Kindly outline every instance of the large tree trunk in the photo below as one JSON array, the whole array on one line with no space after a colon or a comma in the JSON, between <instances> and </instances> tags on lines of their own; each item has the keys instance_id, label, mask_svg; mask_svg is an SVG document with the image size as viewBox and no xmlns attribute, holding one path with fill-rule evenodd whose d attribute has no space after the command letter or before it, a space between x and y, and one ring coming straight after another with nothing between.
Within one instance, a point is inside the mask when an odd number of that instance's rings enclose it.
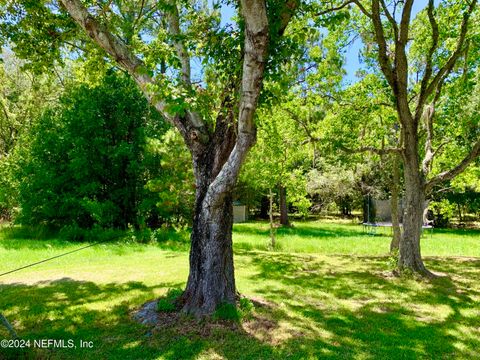
<instances>
[{"instance_id":1,"label":"large tree trunk","mask_svg":"<svg viewBox=\"0 0 480 360\"><path fill-rule=\"evenodd\" d=\"M287 201L286 198L287 197L286 190L285 186L280 185L279 188L279 193L280 213L280 224L283 226L290 226L288 215Z\"/></svg>"},{"instance_id":2,"label":"large tree trunk","mask_svg":"<svg viewBox=\"0 0 480 360\"><path fill-rule=\"evenodd\" d=\"M403 226L404 230L400 243L399 270L402 271L407 270L424 275L432 275L425 267L421 257L420 242L422 228L423 214L423 210L425 199L425 183L419 168L418 149L418 139L416 131L409 131L406 128L405 135L404 166L405 182L405 201L403 221Z\"/></svg>"},{"instance_id":3,"label":"large tree trunk","mask_svg":"<svg viewBox=\"0 0 480 360\"><path fill-rule=\"evenodd\" d=\"M183 296L185 302L182 310L197 316L213 313L219 304L226 303L235 304L236 293L232 244L232 234L233 212L231 192L223 193L214 206L204 202L207 189L199 187L196 194L195 212L191 237L190 264L190 272L185 292Z\"/></svg>"},{"instance_id":4,"label":"large tree trunk","mask_svg":"<svg viewBox=\"0 0 480 360\"><path fill-rule=\"evenodd\" d=\"M269 197L267 196L262 196L260 202L260 212L259 217L262 219L268 219L269 217Z\"/></svg>"},{"instance_id":5,"label":"large tree trunk","mask_svg":"<svg viewBox=\"0 0 480 360\"><path fill-rule=\"evenodd\" d=\"M196 185L196 194L193 223L191 238L190 261L190 270L186 288L182 297L183 311L198 316L212 314L221 303L235 304L236 292L234 276L233 251L232 246L233 202L232 195L241 164L248 150L254 144L254 136L250 136L241 149L238 146L236 133L232 125L233 119L233 111L229 110L226 117L220 116L217 120L216 129L209 142L206 146L191 147Z\"/></svg>"},{"instance_id":6,"label":"large tree trunk","mask_svg":"<svg viewBox=\"0 0 480 360\"><path fill-rule=\"evenodd\" d=\"M391 193L391 208L392 226L392 230L393 234L392 239L390 246L390 252L398 251L400 242L401 234L400 222L399 209L399 205L398 201L399 197L400 171L399 166L398 155L394 153L393 158L393 175Z\"/></svg>"}]
</instances>

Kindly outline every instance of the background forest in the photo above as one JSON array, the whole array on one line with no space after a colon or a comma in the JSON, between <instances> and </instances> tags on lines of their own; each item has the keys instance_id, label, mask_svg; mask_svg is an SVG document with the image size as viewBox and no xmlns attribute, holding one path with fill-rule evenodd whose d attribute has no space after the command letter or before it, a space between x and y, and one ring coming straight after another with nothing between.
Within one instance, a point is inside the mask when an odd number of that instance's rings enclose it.
<instances>
[{"instance_id":1,"label":"background forest","mask_svg":"<svg viewBox=\"0 0 480 360\"><path fill-rule=\"evenodd\" d=\"M83 239L90 229L154 229L163 226L183 226L191 224L194 188L190 157L177 133L148 104L129 78L120 71L100 61L101 69L92 70L92 63L72 61L50 73L35 73L8 50L4 50L1 67L2 109L0 116L0 189L0 214L3 219L25 225L46 226L73 239ZM276 217L282 212L299 219L320 216L357 217L360 222L367 219L367 203L373 199L391 199L394 182L398 181L399 189L393 196L402 197L402 180L394 180L394 168L402 172L401 163L387 154L371 153L367 147L384 147L398 139L396 116L381 92L382 82L377 74L357 72L358 79L352 83L344 80L345 53L341 51L337 33L333 33L305 47L305 56L310 62L316 56L322 63L310 65L304 60L301 80L286 92L274 84L266 84L270 100L258 112L258 139L245 164L235 191L236 201L247 206L250 219L269 219L269 196L273 195L273 211ZM479 74L472 73L470 81L451 84L438 110L439 126L445 133L438 165L449 166L464 152L469 136L475 136L478 122ZM429 209L437 227L474 226L480 215L480 168L477 161L460 176L444 184L432 194Z\"/></svg>"}]
</instances>

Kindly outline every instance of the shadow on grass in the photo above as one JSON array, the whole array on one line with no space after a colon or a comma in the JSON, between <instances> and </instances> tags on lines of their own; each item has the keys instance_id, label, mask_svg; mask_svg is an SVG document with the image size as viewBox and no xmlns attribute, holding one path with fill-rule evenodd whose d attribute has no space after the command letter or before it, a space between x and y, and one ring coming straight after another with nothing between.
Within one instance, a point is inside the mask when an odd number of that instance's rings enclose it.
<instances>
[{"instance_id":1,"label":"shadow on grass","mask_svg":"<svg viewBox=\"0 0 480 360\"><path fill-rule=\"evenodd\" d=\"M427 261L433 270L449 272L452 276L424 282L385 277L383 273L385 258L379 257L356 258L341 256L320 258L300 255L249 253L245 252L256 272L249 280L257 287L255 291L267 299L267 305L257 308L257 317L235 328L211 327L207 333L198 333L198 326L189 327L178 324L155 331L133 322L130 315L132 310L155 296L155 290L182 286L178 283L161 283L156 286L147 286L140 282L101 284L64 279L27 285L18 283L0 285L0 309L16 327L20 336L26 339L73 339L77 345L80 340L94 342L93 349L39 349L0 351L0 358L13 359L29 358L34 359L192 359L202 356L207 359L218 357L229 359L292 359L325 358L346 359L369 358L407 359L424 358L472 358L480 345L477 318L473 312L479 297L480 259L473 259L470 263L449 259L434 258ZM435 312L442 307L447 309L441 314ZM462 268L470 268L465 274Z\"/></svg>"},{"instance_id":2,"label":"shadow on grass","mask_svg":"<svg viewBox=\"0 0 480 360\"><path fill-rule=\"evenodd\" d=\"M366 257L330 256L331 262L309 256L255 253L252 262L259 272L251 278L258 284L273 280L279 282L284 286L258 286L257 291L270 300L283 303L290 313L297 314L300 324L309 318L318 332L328 334L328 351L322 357L356 358L361 356L379 358L470 358L475 355L480 344L480 334L478 326L478 309L480 270L480 259L434 258L427 259L427 264L432 270L452 274L429 281L418 281L391 277L386 269L386 257ZM313 341L312 346L322 353L322 348L317 346L321 342ZM301 346L302 340L296 338L297 346Z\"/></svg>"},{"instance_id":3,"label":"shadow on grass","mask_svg":"<svg viewBox=\"0 0 480 360\"><path fill-rule=\"evenodd\" d=\"M126 231L112 229L100 230L90 230L91 238L88 237L82 240L73 240L62 237L58 230L51 229L47 227L39 226L37 227L9 225L0 228L0 246L8 250L15 249L43 249L47 248L64 249L74 246L83 246L92 243L114 243L125 237Z\"/></svg>"},{"instance_id":4,"label":"shadow on grass","mask_svg":"<svg viewBox=\"0 0 480 360\"><path fill-rule=\"evenodd\" d=\"M181 286L177 283L164 283L154 287L149 287L139 282L130 282L122 284L106 284L102 285L65 278L57 281L49 282L41 282L31 285L17 283L0 285L0 308L16 328L20 337L25 340L46 339L73 340L77 347L70 349L40 349L36 348L24 349L0 349L0 359L158 359L195 359L203 351L209 359L212 352L229 359L254 358L274 359L277 352L274 347L262 342L238 327L230 328L211 328L207 335L196 333L197 326L190 328L182 328L176 325L157 331L134 322L131 317L131 311L153 297L156 288L171 288ZM80 341L93 341L93 348L83 349L79 347ZM111 302L107 308L98 305L102 302ZM122 302L116 298L130 298ZM0 331L0 335L7 336Z\"/></svg>"},{"instance_id":5,"label":"shadow on grass","mask_svg":"<svg viewBox=\"0 0 480 360\"><path fill-rule=\"evenodd\" d=\"M326 224L319 224L314 227L304 225L301 223L295 223L295 225L291 227L280 227L276 229L277 236L289 236L293 235L305 238L354 237L365 235L360 228L346 229L347 225L339 226L332 225L324 226ZM240 234L256 235L265 236L269 236L270 229L268 228L267 223L262 223L266 226L263 228L248 223L246 224L236 224L234 227L234 232Z\"/></svg>"}]
</instances>

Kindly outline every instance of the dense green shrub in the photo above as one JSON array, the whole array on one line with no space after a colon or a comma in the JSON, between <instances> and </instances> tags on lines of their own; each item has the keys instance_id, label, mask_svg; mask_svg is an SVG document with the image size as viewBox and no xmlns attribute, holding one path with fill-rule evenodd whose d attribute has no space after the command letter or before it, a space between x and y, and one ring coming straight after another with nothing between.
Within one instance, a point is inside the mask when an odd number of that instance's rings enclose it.
<instances>
[{"instance_id":1,"label":"dense green shrub","mask_svg":"<svg viewBox=\"0 0 480 360\"><path fill-rule=\"evenodd\" d=\"M95 226L103 228L127 228L129 224L139 227L144 224L148 216L155 213L155 209L147 209L143 204L152 193L145 188L147 176L158 176L160 169L154 164L160 162L150 158L151 169L147 169L144 159L149 128L158 137L167 129L155 111L151 112L147 103L133 83L126 77L113 74L106 75L101 84L92 88L84 84L71 86L60 99L60 105L46 111L36 123L28 138L24 140L27 145L23 151L17 175L19 182L19 200L21 207L20 222L26 224L43 224L58 227L67 227L66 233L80 233L77 228L88 229ZM155 208L155 203L151 201L151 207Z\"/></svg>"}]
</instances>

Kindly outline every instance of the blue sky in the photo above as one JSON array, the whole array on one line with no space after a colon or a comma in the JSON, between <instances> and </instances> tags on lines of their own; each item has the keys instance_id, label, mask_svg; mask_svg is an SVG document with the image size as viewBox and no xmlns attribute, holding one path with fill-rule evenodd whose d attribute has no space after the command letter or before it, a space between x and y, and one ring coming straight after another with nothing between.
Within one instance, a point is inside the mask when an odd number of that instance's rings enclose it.
<instances>
[{"instance_id":1,"label":"blue sky","mask_svg":"<svg viewBox=\"0 0 480 360\"><path fill-rule=\"evenodd\" d=\"M347 49L346 58L346 64L345 69L347 73L345 80L347 82L354 82L358 79L355 74L361 67L359 60L359 51L362 47L362 43L360 39L358 39ZM413 2L412 14L412 18L414 18L418 12L419 12L427 6L428 2L427 0L417 0ZM437 1L434 2L437 3Z\"/></svg>"},{"instance_id":2,"label":"blue sky","mask_svg":"<svg viewBox=\"0 0 480 360\"><path fill-rule=\"evenodd\" d=\"M359 61L359 51L362 46L362 42L358 39L349 46L346 53L346 62L345 69L347 73L345 80L348 84L354 82L359 79L355 75L356 73L362 66ZM234 14L234 10L232 7L222 4L221 11L221 21L222 25L229 23L234 23L230 20ZM412 12L412 18L416 16L416 14L427 6L428 2L427 0L416 0L413 5ZM434 1L438 4L438 0Z\"/></svg>"}]
</instances>

